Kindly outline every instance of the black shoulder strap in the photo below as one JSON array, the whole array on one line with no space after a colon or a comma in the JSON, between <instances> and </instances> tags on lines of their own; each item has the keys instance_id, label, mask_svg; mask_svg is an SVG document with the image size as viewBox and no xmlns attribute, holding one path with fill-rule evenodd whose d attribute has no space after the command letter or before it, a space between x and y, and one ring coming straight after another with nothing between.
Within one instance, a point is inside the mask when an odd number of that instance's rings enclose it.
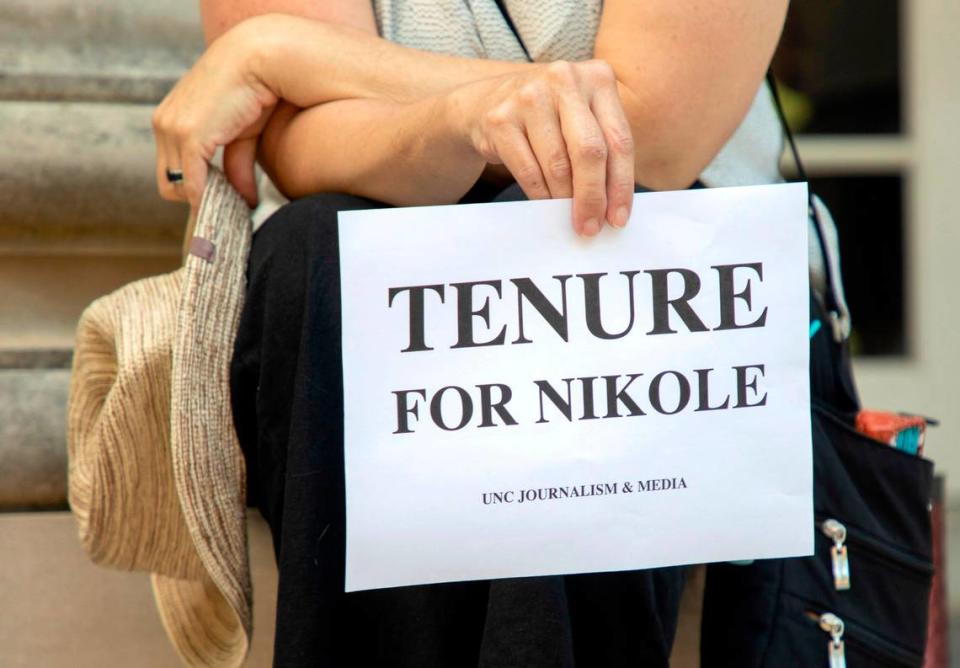
<instances>
[{"instance_id":1,"label":"black shoulder strap","mask_svg":"<svg viewBox=\"0 0 960 668\"><path fill-rule=\"evenodd\" d=\"M787 122L778 91L777 83L772 70L768 70L766 77L778 116L794 161L799 179L807 183L808 191L808 202L809 214L814 218L814 225L823 259L826 288L826 304L828 311L839 314L839 308L834 291L834 283L830 258L831 257L826 244L819 214L814 204L814 194L806 172L801 160L794 136Z\"/></svg>"},{"instance_id":2,"label":"black shoulder strap","mask_svg":"<svg viewBox=\"0 0 960 668\"><path fill-rule=\"evenodd\" d=\"M528 60L532 60L528 51L509 13L504 0L495 0L498 8L500 11L508 26L516 38Z\"/></svg>"}]
</instances>

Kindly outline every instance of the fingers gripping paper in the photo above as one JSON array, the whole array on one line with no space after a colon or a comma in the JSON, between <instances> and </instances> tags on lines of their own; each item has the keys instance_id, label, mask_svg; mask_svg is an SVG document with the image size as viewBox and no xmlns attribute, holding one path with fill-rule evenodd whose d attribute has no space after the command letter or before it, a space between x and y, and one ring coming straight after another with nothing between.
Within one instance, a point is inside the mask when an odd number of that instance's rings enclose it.
<instances>
[{"instance_id":1,"label":"fingers gripping paper","mask_svg":"<svg viewBox=\"0 0 960 668\"><path fill-rule=\"evenodd\" d=\"M635 569L710 561L806 555L812 552L812 477L808 374L808 303L806 186L794 184L638 194L629 225L585 241L571 231L569 200L344 212L340 214L347 531L346 589L355 590L447 581Z\"/></svg>"}]
</instances>

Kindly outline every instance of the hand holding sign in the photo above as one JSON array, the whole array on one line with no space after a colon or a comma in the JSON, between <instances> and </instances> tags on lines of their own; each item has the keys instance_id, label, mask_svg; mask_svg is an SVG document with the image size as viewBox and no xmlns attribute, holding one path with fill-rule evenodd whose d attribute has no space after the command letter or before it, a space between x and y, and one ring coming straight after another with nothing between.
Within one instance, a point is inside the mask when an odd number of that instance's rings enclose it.
<instances>
[{"instance_id":1,"label":"hand holding sign","mask_svg":"<svg viewBox=\"0 0 960 668\"><path fill-rule=\"evenodd\" d=\"M634 187L634 154L632 132L620 100L616 78L611 67L602 60L572 63L559 61L528 71L479 81L455 92L452 98L461 110L463 131L479 154L492 164L504 164L530 199L573 198L573 228L579 234L593 236L599 232L605 221L617 227L626 225L631 210Z\"/></svg>"}]
</instances>

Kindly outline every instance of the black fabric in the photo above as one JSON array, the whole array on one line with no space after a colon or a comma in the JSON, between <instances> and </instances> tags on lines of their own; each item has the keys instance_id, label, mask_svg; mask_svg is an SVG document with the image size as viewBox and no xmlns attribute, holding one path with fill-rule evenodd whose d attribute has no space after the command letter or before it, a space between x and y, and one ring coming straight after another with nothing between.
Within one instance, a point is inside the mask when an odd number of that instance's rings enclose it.
<instances>
[{"instance_id":1,"label":"black fabric","mask_svg":"<svg viewBox=\"0 0 960 668\"><path fill-rule=\"evenodd\" d=\"M232 402L237 430L247 463L250 503L258 507L270 525L279 571L275 666L407 666L419 668L473 666L495 667L642 666L652 668L668 665L683 582L682 568L405 587L344 594L343 587L345 536L337 211L381 206L372 201L341 195L318 195L284 205L255 235L250 256L247 298L239 327L231 373ZM523 198L515 186L498 196L499 200Z\"/></svg>"},{"instance_id":2,"label":"black fabric","mask_svg":"<svg viewBox=\"0 0 960 668\"><path fill-rule=\"evenodd\" d=\"M701 654L702 668L720 668L732 665L761 668L828 665L827 646L830 636L820 628L815 618L826 611L843 619L846 660L848 666L922 666L926 635L927 612L932 573L931 529L928 507L932 485L932 463L859 434L851 425L858 406L845 347L832 340L827 326L811 340L811 373L814 504L815 555L805 558L755 561L752 565L711 564L708 568L702 625ZM835 519L846 525L851 578L851 589L838 591L833 582L831 553L833 542L818 529L825 519ZM829 322L818 300L811 298L811 318Z\"/></svg>"}]
</instances>

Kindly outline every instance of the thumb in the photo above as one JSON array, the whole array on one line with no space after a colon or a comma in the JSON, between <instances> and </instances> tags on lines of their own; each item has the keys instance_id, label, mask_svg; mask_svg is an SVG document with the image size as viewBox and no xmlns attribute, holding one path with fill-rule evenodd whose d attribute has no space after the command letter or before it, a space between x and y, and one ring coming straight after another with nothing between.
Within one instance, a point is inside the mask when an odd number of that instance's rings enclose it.
<instances>
[{"instance_id":1,"label":"thumb","mask_svg":"<svg viewBox=\"0 0 960 668\"><path fill-rule=\"evenodd\" d=\"M224 173L228 180L244 199L250 207L256 206L258 199L254 169L258 137L254 137L238 139L225 146L223 156Z\"/></svg>"}]
</instances>

